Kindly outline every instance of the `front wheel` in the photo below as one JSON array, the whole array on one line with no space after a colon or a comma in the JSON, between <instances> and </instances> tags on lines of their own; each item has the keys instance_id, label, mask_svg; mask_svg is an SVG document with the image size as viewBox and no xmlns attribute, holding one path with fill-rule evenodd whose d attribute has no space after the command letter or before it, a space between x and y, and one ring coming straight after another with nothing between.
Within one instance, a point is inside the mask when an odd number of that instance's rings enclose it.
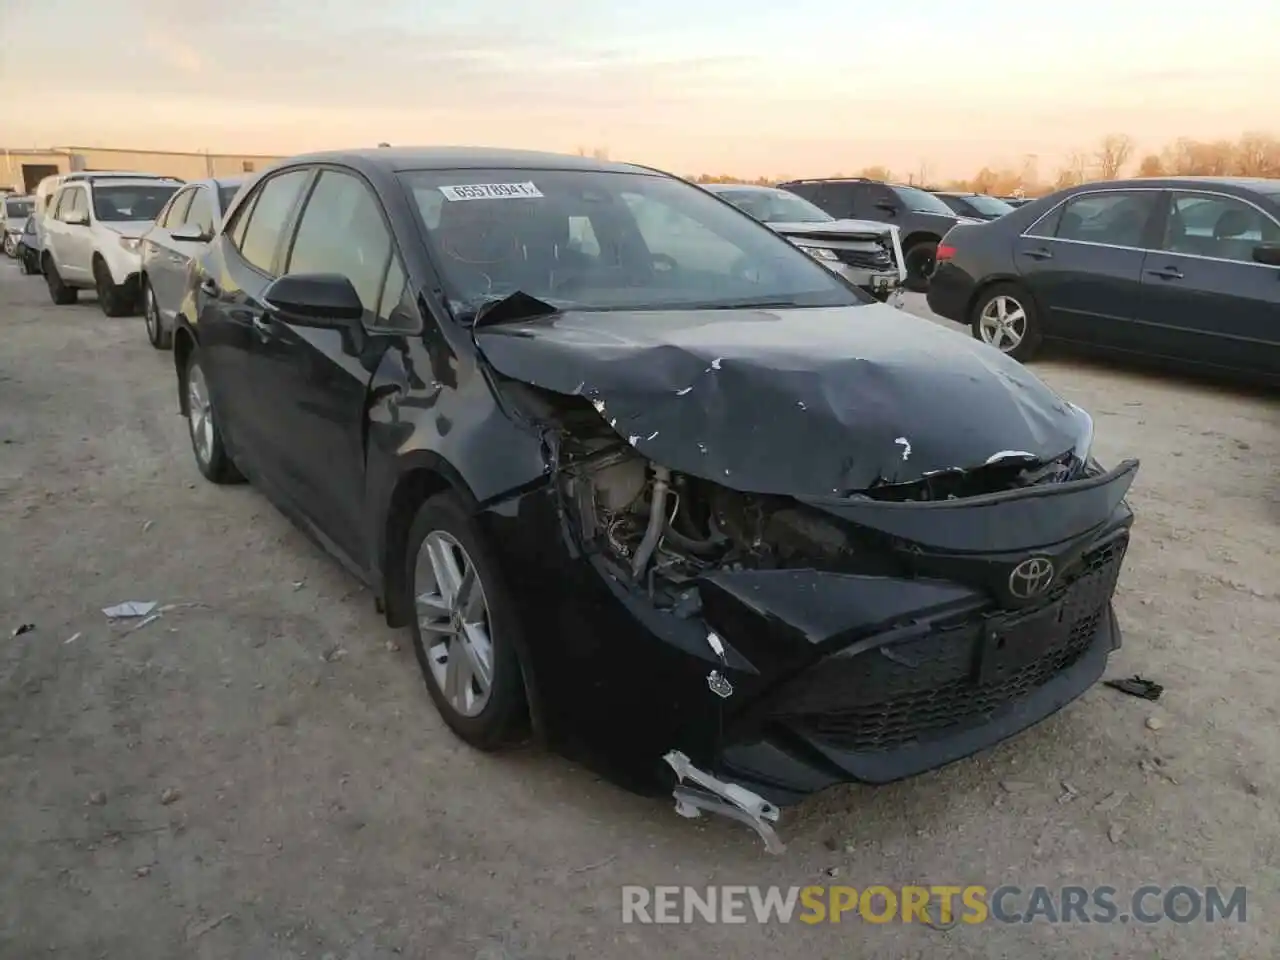
<instances>
[{"instance_id":1,"label":"front wheel","mask_svg":"<svg viewBox=\"0 0 1280 960\"><path fill-rule=\"evenodd\" d=\"M226 451L201 362L199 348L191 350L185 375L189 432L197 467L205 478L216 484L227 484L239 482L242 478Z\"/></svg>"},{"instance_id":2,"label":"front wheel","mask_svg":"<svg viewBox=\"0 0 1280 960\"><path fill-rule=\"evenodd\" d=\"M424 502L409 531L406 558L406 572L415 611L412 627L414 647L429 693L444 721L457 736L478 749L490 751L512 743L525 726L528 715L522 674L515 642L522 623L478 524L455 495L443 493Z\"/></svg>"},{"instance_id":3,"label":"front wheel","mask_svg":"<svg viewBox=\"0 0 1280 960\"><path fill-rule=\"evenodd\" d=\"M106 316L115 318L128 315L132 310L132 304L125 288L115 284L104 262L98 259L94 264L95 288L101 309Z\"/></svg>"},{"instance_id":4,"label":"front wheel","mask_svg":"<svg viewBox=\"0 0 1280 960\"><path fill-rule=\"evenodd\" d=\"M144 280L143 285L143 309L145 326L149 342L158 350L170 349L172 345L172 332L165 328L160 314L158 305L153 288L149 280Z\"/></svg>"},{"instance_id":5,"label":"front wheel","mask_svg":"<svg viewBox=\"0 0 1280 960\"><path fill-rule=\"evenodd\" d=\"M926 292L936 264L937 241L921 240L914 243L903 252L906 274L905 287L912 292Z\"/></svg>"},{"instance_id":6,"label":"front wheel","mask_svg":"<svg viewBox=\"0 0 1280 960\"><path fill-rule=\"evenodd\" d=\"M78 299L78 290L67 285L62 278L51 255L45 254L43 261L43 271L52 302L56 305L74 305Z\"/></svg>"},{"instance_id":7,"label":"front wheel","mask_svg":"<svg viewBox=\"0 0 1280 960\"><path fill-rule=\"evenodd\" d=\"M971 330L974 337L1019 361L1029 360L1040 346L1042 335L1035 305L1028 294L1018 285L1005 283L996 285L988 289L975 304L971 319Z\"/></svg>"}]
</instances>

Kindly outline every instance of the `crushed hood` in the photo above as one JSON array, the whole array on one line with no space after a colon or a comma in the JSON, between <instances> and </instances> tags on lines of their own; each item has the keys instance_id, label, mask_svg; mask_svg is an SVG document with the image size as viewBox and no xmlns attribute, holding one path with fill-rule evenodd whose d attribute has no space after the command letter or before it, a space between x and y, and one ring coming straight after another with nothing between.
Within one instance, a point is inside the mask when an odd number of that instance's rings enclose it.
<instances>
[{"instance_id":1,"label":"crushed hood","mask_svg":"<svg viewBox=\"0 0 1280 960\"><path fill-rule=\"evenodd\" d=\"M553 392L588 397L615 431L654 463L746 492L822 497L864 490L880 482L909 482L933 471L980 466L1000 452L1021 451L1046 459L1066 453L1077 441L1081 423L1069 406L1023 366L989 346L887 306L872 304L857 307L636 312L565 312L543 318L478 328L473 334L484 357L501 374Z\"/></svg>"}]
</instances>

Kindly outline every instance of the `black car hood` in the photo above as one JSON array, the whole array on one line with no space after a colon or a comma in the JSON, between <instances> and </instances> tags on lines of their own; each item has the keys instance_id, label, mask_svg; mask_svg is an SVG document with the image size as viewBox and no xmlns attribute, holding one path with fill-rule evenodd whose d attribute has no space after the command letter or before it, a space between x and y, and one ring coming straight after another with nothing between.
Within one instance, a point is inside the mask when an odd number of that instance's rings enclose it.
<instances>
[{"instance_id":1,"label":"black car hood","mask_svg":"<svg viewBox=\"0 0 1280 960\"><path fill-rule=\"evenodd\" d=\"M1017 362L986 345L885 305L855 307L634 312L565 312L542 318L478 328L473 333L483 356L500 374L559 394L586 396L619 435L654 463L746 492L822 497L864 490L879 483L908 482L935 471L980 466L1001 452L1020 451L1046 459L1066 453L1076 444L1082 424L1072 408Z\"/></svg>"}]
</instances>

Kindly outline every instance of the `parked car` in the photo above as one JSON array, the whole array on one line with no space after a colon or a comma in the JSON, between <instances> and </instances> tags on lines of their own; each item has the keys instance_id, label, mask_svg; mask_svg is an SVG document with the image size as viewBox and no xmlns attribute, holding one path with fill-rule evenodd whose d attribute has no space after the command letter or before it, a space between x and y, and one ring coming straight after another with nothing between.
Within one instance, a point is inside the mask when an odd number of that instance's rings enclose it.
<instances>
[{"instance_id":1,"label":"parked car","mask_svg":"<svg viewBox=\"0 0 1280 960\"><path fill-rule=\"evenodd\" d=\"M41 272L40 262L41 254L36 228L37 218L33 215L26 220L16 248L16 256L20 262L23 275L35 275Z\"/></svg>"},{"instance_id":2,"label":"parked car","mask_svg":"<svg viewBox=\"0 0 1280 960\"><path fill-rule=\"evenodd\" d=\"M136 310L140 266L139 239L183 182L169 179L110 176L103 178L92 176L71 180L59 187L44 223L42 267L53 303L60 305L75 303L80 289L94 289L106 316L124 316Z\"/></svg>"},{"instance_id":3,"label":"parked car","mask_svg":"<svg viewBox=\"0 0 1280 960\"><path fill-rule=\"evenodd\" d=\"M979 220L993 220L1013 210L1015 206L1002 198L974 193L967 193L938 191L933 194L943 201L951 210L962 216Z\"/></svg>"},{"instance_id":4,"label":"parked car","mask_svg":"<svg viewBox=\"0 0 1280 960\"><path fill-rule=\"evenodd\" d=\"M118 171L77 171L66 173L49 175L39 182L34 193L34 213L37 218L37 235L43 247L44 239L44 223L51 213L50 205L61 186L66 183L82 181L93 178L103 182L112 178L137 179L154 179L174 182L175 178L142 172Z\"/></svg>"},{"instance_id":5,"label":"parked car","mask_svg":"<svg viewBox=\"0 0 1280 960\"><path fill-rule=\"evenodd\" d=\"M880 301L885 302L899 290L905 277L902 251L896 226L871 221L837 220L797 194L770 187L735 184L705 184L704 187L771 228L826 266Z\"/></svg>"},{"instance_id":6,"label":"parked car","mask_svg":"<svg viewBox=\"0 0 1280 960\"><path fill-rule=\"evenodd\" d=\"M780 188L796 194L813 203L833 217L863 219L893 224L899 228L906 272L906 287L917 292L926 289L934 266L934 255L938 241L952 226L970 219L959 216L937 197L917 187L856 178L852 179L816 179L792 181L779 184Z\"/></svg>"},{"instance_id":7,"label":"parked car","mask_svg":"<svg viewBox=\"0 0 1280 960\"><path fill-rule=\"evenodd\" d=\"M168 349L171 344L174 319L184 292L186 273L192 257L199 253L214 235L224 212L244 182L242 178L224 178L190 182L174 194L140 241L141 266L139 284L148 339L156 349Z\"/></svg>"},{"instance_id":8,"label":"parked car","mask_svg":"<svg viewBox=\"0 0 1280 960\"><path fill-rule=\"evenodd\" d=\"M1071 341L1101 350L1274 380L1280 378L1280 180L1233 178L1170 178L1094 183L1059 191L993 222L954 228L939 249L939 268L927 298L932 311L971 327L974 336L1021 360L1029 359L1044 340Z\"/></svg>"},{"instance_id":9,"label":"parked car","mask_svg":"<svg viewBox=\"0 0 1280 960\"><path fill-rule=\"evenodd\" d=\"M12 258L17 256L17 246L26 221L31 216L33 205L33 198L28 196L9 195L2 198L3 216L0 226L3 230L3 250L6 255Z\"/></svg>"},{"instance_id":10,"label":"parked car","mask_svg":"<svg viewBox=\"0 0 1280 960\"><path fill-rule=\"evenodd\" d=\"M863 296L778 235L695 186L645 168L584 158L501 150L385 148L304 156L278 164L237 197L209 247L195 257L173 339L178 392L198 471L217 484L246 477L368 583L390 625L409 627L427 689L448 726L467 743L489 750L534 731L634 785L674 782L682 808L734 809L769 839L778 806L839 781L887 782L941 765L997 742L1053 713L1097 681L1121 637L1110 604L1133 516L1124 502L1137 462L1106 471L1091 458L1092 420L1007 356Z\"/></svg>"}]
</instances>

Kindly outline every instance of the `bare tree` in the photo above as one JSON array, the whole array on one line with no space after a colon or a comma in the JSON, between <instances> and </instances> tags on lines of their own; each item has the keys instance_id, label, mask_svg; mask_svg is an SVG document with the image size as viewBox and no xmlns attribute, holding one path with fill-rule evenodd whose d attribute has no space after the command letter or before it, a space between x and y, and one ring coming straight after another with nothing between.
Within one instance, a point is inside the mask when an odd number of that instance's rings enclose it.
<instances>
[{"instance_id":1,"label":"bare tree","mask_svg":"<svg viewBox=\"0 0 1280 960\"><path fill-rule=\"evenodd\" d=\"M1166 175L1164 164L1160 156L1156 154L1149 154L1141 160L1138 170L1138 176L1143 177L1162 177Z\"/></svg>"},{"instance_id":2,"label":"bare tree","mask_svg":"<svg viewBox=\"0 0 1280 960\"><path fill-rule=\"evenodd\" d=\"M1134 147L1133 139L1125 134L1108 134L1102 141L1095 155L1099 178L1105 180L1113 180L1117 178L1132 154Z\"/></svg>"},{"instance_id":3,"label":"bare tree","mask_svg":"<svg viewBox=\"0 0 1280 960\"><path fill-rule=\"evenodd\" d=\"M1280 177L1280 141L1269 135L1258 133L1245 133L1236 146L1234 161L1234 172L1244 176L1273 178Z\"/></svg>"}]
</instances>

